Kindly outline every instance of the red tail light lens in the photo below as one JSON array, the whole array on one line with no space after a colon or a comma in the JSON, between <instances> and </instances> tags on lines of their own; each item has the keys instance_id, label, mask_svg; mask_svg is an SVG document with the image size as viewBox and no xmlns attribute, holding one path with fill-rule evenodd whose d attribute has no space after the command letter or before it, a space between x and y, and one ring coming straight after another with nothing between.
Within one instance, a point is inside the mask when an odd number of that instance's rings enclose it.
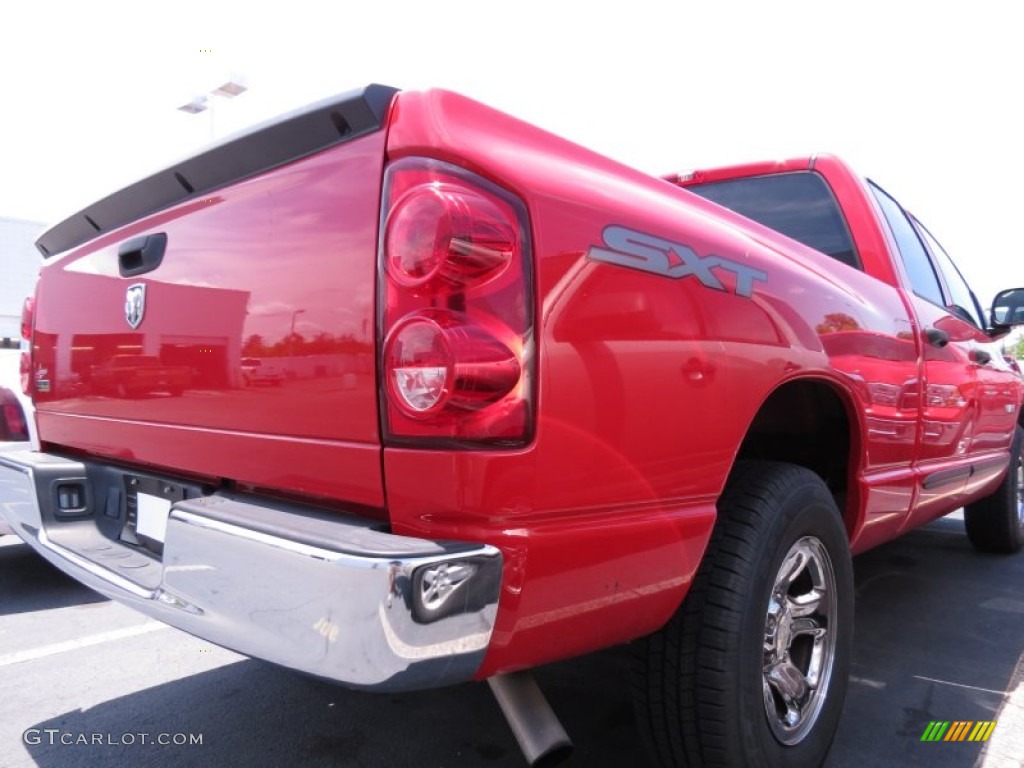
<instances>
[{"instance_id":1,"label":"red tail light lens","mask_svg":"<svg viewBox=\"0 0 1024 768\"><path fill-rule=\"evenodd\" d=\"M393 163L386 172L380 253L381 378L385 438L391 442L422 445L520 445L532 438L534 373L531 256L525 206L512 194L463 169L433 160L410 158Z\"/></svg>"},{"instance_id":2,"label":"red tail light lens","mask_svg":"<svg viewBox=\"0 0 1024 768\"><path fill-rule=\"evenodd\" d=\"M429 319L414 317L391 334L385 346L385 369L390 373L386 384L391 399L398 408L410 417L417 418L429 416L444 407L451 394L454 363L449 345L440 326Z\"/></svg>"},{"instance_id":3,"label":"red tail light lens","mask_svg":"<svg viewBox=\"0 0 1024 768\"><path fill-rule=\"evenodd\" d=\"M0 406L3 416L3 423L0 432L0 439L7 441L24 441L29 439L27 427L22 408L12 395L0 395L0 399L10 398L10 402L5 402Z\"/></svg>"},{"instance_id":4,"label":"red tail light lens","mask_svg":"<svg viewBox=\"0 0 1024 768\"><path fill-rule=\"evenodd\" d=\"M446 407L477 411L501 400L516 387L523 375L517 355L493 336L454 314L431 311L427 313L415 313L390 334L385 344L384 367L390 376L385 385L392 402L409 417L424 418L434 415Z\"/></svg>"},{"instance_id":5,"label":"red tail light lens","mask_svg":"<svg viewBox=\"0 0 1024 768\"><path fill-rule=\"evenodd\" d=\"M21 351L19 368L21 388L25 395L30 395L32 388L31 363L31 349L34 318L34 297L27 297L24 302L21 323Z\"/></svg>"},{"instance_id":6,"label":"red tail light lens","mask_svg":"<svg viewBox=\"0 0 1024 768\"><path fill-rule=\"evenodd\" d=\"M515 254L517 238L515 223L507 220L502 211L484 196L464 187L441 183L415 186L398 201L389 216L386 234L387 270L392 279L408 288L423 286L437 288L444 287L430 284L444 281L456 289L467 283L488 278L505 266Z\"/></svg>"}]
</instances>

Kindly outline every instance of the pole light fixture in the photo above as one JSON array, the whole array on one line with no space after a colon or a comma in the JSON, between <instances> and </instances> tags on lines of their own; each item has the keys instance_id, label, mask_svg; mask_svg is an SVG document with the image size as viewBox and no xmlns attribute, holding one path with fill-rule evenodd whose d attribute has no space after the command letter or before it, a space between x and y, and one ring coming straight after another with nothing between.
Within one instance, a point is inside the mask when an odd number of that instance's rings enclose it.
<instances>
[{"instance_id":1,"label":"pole light fixture","mask_svg":"<svg viewBox=\"0 0 1024 768\"><path fill-rule=\"evenodd\" d=\"M194 115L208 110L210 121L210 136L211 142L215 137L214 117L216 100L214 96L224 99L231 99L236 97L248 90L243 77L232 75L226 82L207 93L194 96L189 102L178 107L177 110Z\"/></svg>"},{"instance_id":2,"label":"pole light fixture","mask_svg":"<svg viewBox=\"0 0 1024 768\"><path fill-rule=\"evenodd\" d=\"M189 102L177 108L179 110L191 114L197 114L206 110L207 108L207 99L204 95L195 97Z\"/></svg>"}]
</instances>

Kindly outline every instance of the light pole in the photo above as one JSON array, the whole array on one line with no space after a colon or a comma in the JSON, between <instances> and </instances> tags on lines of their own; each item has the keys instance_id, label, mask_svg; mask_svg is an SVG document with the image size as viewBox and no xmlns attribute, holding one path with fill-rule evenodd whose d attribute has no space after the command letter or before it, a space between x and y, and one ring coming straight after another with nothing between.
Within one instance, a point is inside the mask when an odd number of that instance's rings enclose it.
<instances>
[{"instance_id":1,"label":"light pole","mask_svg":"<svg viewBox=\"0 0 1024 768\"><path fill-rule=\"evenodd\" d=\"M289 357L294 356L294 349L295 327L297 316L306 312L306 309L296 309L292 313L289 336Z\"/></svg>"},{"instance_id":2,"label":"light pole","mask_svg":"<svg viewBox=\"0 0 1024 768\"><path fill-rule=\"evenodd\" d=\"M187 103L176 108L188 114L198 114L205 111L209 113L210 141L215 140L216 136L214 119L216 98L229 99L236 97L245 92L248 88L244 83L244 78L237 76L232 76L228 81L207 93L195 96Z\"/></svg>"}]
</instances>

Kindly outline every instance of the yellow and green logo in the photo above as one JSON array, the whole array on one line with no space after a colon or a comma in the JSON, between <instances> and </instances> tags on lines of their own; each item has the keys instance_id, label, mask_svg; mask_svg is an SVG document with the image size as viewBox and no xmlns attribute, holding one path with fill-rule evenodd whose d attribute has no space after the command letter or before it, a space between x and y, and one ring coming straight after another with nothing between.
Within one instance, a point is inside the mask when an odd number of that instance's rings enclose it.
<instances>
[{"instance_id":1,"label":"yellow and green logo","mask_svg":"<svg viewBox=\"0 0 1024 768\"><path fill-rule=\"evenodd\" d=\"M939 741L956 742L970 741L975 742L982 742L987 741L996 725L996 721L930 721L921 737L921 741L935 742Z\"/></svg>"}]
</instances>

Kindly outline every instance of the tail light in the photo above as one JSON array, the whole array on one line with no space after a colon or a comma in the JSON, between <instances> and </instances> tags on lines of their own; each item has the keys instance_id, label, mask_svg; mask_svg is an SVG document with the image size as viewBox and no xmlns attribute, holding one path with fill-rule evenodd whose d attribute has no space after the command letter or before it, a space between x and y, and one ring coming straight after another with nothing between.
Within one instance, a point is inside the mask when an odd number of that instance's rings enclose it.
<instances>
[{"instance_id":1,"label":"tail light","mask_svg":"<svg viewBox=\"0 0 1024 768\"><path fill-rule=\"evenodd\" d=\"M2 419L0 423L0 440L7 441L27 441L29 437L28 430L23 409L13 393L8 389L0 387L0 415Z\"/></svg>"},{"instance_id":2,"label":"tail light","mask_svg":"<svg viewBox=\"0 0 1024 768\"><path fill-rule=\"evenodd\" d=\"M30 296L25 299L23 306L21 325L21 350L19 370L21 388L25 395L32 395L31 354L32 337L34 318L34 298Z\"/></svg>"},{"instance_id":3,"label":"tail light","mask_svg":"<svg viewBox=\"0 0 1024 768\"><path fill-rule=\"evenodd\" d=\"M390 164L385 176L379 260L379 323L383 341L380 364L384 436L389 442L422 445L521 445L532 439L534 370L532 269L528 222L524 205L517 197L468 171L435 160L408 158Z\"/></svg>"}]
</instances>

